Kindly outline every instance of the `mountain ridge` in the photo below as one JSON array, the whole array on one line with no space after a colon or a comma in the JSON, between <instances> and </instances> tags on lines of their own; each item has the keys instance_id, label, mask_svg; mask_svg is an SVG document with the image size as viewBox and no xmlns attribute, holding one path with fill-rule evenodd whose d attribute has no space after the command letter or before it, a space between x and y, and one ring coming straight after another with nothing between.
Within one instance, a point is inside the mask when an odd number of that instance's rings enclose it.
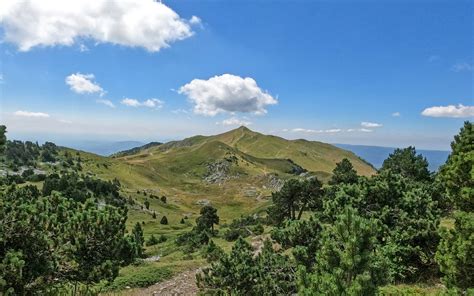
<instances>
[{"instance_id":1,"label":"mountain ridge","mask_svg":"<svg viewBox=\"0 0 474 296\"><path fill-rule=\"evenodd\" d=\"M362 175L372 175L375 171L372 166L353 153L326 143L301 139L289 140L277 136L258 133L243 126L217 135L206 136L198 135L178 141L172 141L158 145L141 146L134 154L116 154L116 158L132 163L166 163L173 158L178 163L185 157L190 163L194 163L192 152L209 161L218 161L223 157L214 146L218 146L223 149L217 142L224 144L228 147L236 149L235 153L244 160L259 159L253 163L271 163L273 168L275 163L284 161L300 167L306 171L322 174L326 177L331 173L336 163L345 158L350 159L356 170ZM200 163L195 165L204 165Z\"/></svg>"}]
</instances>

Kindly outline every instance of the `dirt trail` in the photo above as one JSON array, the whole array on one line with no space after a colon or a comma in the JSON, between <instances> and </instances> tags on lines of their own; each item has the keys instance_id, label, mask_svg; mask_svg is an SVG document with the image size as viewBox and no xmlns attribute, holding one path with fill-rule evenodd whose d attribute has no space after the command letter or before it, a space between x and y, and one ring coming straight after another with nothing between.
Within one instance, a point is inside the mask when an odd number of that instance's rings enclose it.
<instances>
[{"instance_id":1,"label":"dirt trail","mask_svg":"<svg viewBox=\"0 0 474 296\"><path fill-rule=\"evenodd\" d=\"M196 284L196 274L201 269L193 269L178 274L172 278L168 280L164 281L143 289L126 291L126 295L137 296L171 296L180 295L188 296L197 295L199 290ZM254 249L256 254L260 253L263 246L264 240L268 238L268 235L260 235L252 238L251 244Z\"/></svg>"},{"instance_id":2,"label":"dirt trail","mask_svg":"<svg viewBox=\"0 0 474 296\"><path fill-rule=\"evenodd\" d=\"M144 289L132 291L126 295L137 296L167 296L184 295L188 296L197 295L198 289L196 283L195 276L199 269L196 269L183 272L178 274L174 277L170 279L156 284L151 286Z\"/></svg>"}]
</instances>

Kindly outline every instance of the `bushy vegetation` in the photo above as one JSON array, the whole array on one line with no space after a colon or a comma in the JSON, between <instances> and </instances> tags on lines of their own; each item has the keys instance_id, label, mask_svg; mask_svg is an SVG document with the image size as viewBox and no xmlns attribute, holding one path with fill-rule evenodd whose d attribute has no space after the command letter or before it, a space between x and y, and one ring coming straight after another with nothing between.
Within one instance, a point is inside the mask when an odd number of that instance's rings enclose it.
<instances>
[{"instance_id":1,"label":"bushy vegetation","mask_svg":"<svg viewBox=\"0 0 474 296\"><path fill-rule=\"evenodd\" d=\"M262 250L256 257L251 246L243 238L239 238L233 247L230 254L222 254L218 260L212 263L210 268L205 268L202 273L197 275L197 280L198 286L206 290L208 294L223 295L287 295L296 291L295 286L295 273L294 266L288 264L289 260L286 256L274 251L270 242L266 241Z\"/></svg>"},{"instance_id":2,"label":"bushy vegetation","mask_svg":"<svg viewBox=\"0 0 474 296\"><path fill-rule=\"evenodd\" d=\"M43 189L40 191L36 186L30 185L19 187L13 185L0 187L0 294L9 295L26 295L41 294L55 287L77 283L88 285L105 280L111 281L117 276L120 266L127 264L140 254L136 251L142 244L125 233L125 224L127 217L127 210L118 192L118 184L91 178L69 175L51 175L45 178ZM46 144L38 153L47 159L49 155L55 155L55 144ZM7 141L7 150L11 155L20 144ZM28 173L25 177L32 175Z\"/></svg>"},{"instance_id":3,"label":"bushy vegetation","mask_svg":"<svg viewBox=\"0 0 474 296\"><path fill-rule=\"evenodd\" d=\"M452 145L452 152L446 164L440 170L439 174L429 173L427 161L412 147L396 150L385 160L381 169L377 174L369 178L357 176L349 161L345 159L336 165L333 176L328 185L322 186L316 181L294 179L287 181L280 191L272 195L272 204L267 213L276 227L272 231L272 238L284 249L291 249L293 256L283 261L277 259L280 255L267 242L263 252L256 256L253 249L240 237L228 256L215 262L197 278L202 291L228 295L237 294L255 295L262 294L290 294L296 292L301 295L377 295L380 286L391 283L406 283L421 282L437 277L440 271L448 293L454 295L474 292L474 218L472 205L474 198L474 130L471 123L467 121ZM450 203L454 204L454 229L439 229L441 215L451 215ZM263 266L258 264L262 253L274 263ZM269 281L262 275L273 274L282 270L286 272ZM301 213L307 211L311 212L310 219L302 219ZM390 293L390 289L383 289L384 294ZM274 287L283 287L277 293Z\"/></svg>"},{"instance_id":4,"label":"bushy vegetation","mask_svg":"<svg viewBox=\"0 0 474 296\"><path fill-rule=\"evenodd\" d=\"M264 229L262 224L262 220L258 216L252 215L244 216L238 219L234 219L227 229L224 233L224 238L228 241L235 241L240 237L244 238L253 235L259 235L263 233Z\"/></svg>"},{"instance_id":5,"label":"bushy vegetation","mask_svg":"<svg viewBox=\"0 0 474 296\"><path fill-rule=\"evenodd\" d=\"M454 229L442 229L441 236L441 240L436 255L436 259L439 264L441 272L444 274L443 280L446 285L452 292L461 294L466 293L470 295L474 293L474 127L471 122L466 122L459 135L457 135L451 145L452 151L446 163L440 170L440 178L446 189L450 201L454 203L455 211L455 222Z\"/></svg>"}]
</instances>

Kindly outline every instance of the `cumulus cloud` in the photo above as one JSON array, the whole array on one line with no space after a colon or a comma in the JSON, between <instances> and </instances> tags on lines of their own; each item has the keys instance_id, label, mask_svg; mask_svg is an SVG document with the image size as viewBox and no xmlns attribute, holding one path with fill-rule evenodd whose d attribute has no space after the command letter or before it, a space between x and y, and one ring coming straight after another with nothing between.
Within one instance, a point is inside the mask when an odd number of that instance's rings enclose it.
<instances>
[{"instance_id":1,"label":"cumulus cloud","mask_svg":"<svg viewBox=\"0 0 474 296\"><path fill-rule=\"evenodd\" d=\"M97 102L97 103L105 105L111 108L115 108L115 105L109 100L104 99L100 99L95 101Z\"/></svg>"},{"instance_id":2,"label":"cumulus cloud","mask_svg":"<svg viewBox=\"0 0 474 296\"><path fill-rule=\"evenodd\" d=\"M457 106L453 105L443 106L435 106L424 109L421 114L424 116L433 117L442 117L455 118L459 118L474 117L474 106L465 106L460 104Z\"/></svg>"},{"instance_id":3,"label":"cumulus cloud","mask_svg":"<svg viewBox=\"0 0 474 296\"><path fill-rule=\"evenodd\" d=\"M86 74L76 73L70 75L66 77L65 81L67 85L69 85L71 90L77 93L82 94L89 94L98 93L102 96L105 92L99 84L94 81L95 77L93 74Z\"/></svg>"},{"instance_id":4,"label":"cumulus cloud","mask_svg":"<svg viewBox=\"0 0 474 296\"><path fill-rule=\"evenodd\" d=\"M466 62L461 62L454 64L451 69L455 72L469 71L473 71L474 70L474 66L473 65Z\"/></svg>"},{"instance_id":5,"label":"cumulus cloud","mask_svg":"<svg viewBox=\"0 0 474 296\"><path fill-rule=\"evenodd\" d=\"M399 112L396 112L392 113L392 116L395 117L400 117L401 115L401 113Z\"/></svg>"},{"instance_id":6,"label":"cumulus cloud","mask_svg":"<svg viewBox=\"0 0 474 296\"><path fill-rule=\"evenodd\" d=\"M124 105L131 107L145 107L159 109L163 107L164 103L163 101L154 98L146 100L141 102L136 99L126 98L120 102Z\"/></svg>"},{"instance_id":7,"label":"cumulus cloud","mask_svg":"<svg viewBox=\"0 0 474 296\"><path fill-rule=\"evenodd\" d=\"M232 117L227 119L226 119L221 122L217 122L218 125L233 126L237 125L240 126L247 126L252 124L253 123L249 121L244 119L240 119L236 117Z\"/></svg>"},{"instance_id":8,"label":"cumulus cloud","mask_svg":"<svg viewBox=\"0 0 474 296\"><path fill-rule=\"evenodd\" d=\"M33 112L20 110L13 113L16 116L26 117L35 118L49 118L50 116L49 114L41 112Z\"/></svg>"},{"instance_id":9,"label":"cumulus cloud","mask_svg":"<svg viewBox=\"0 0 474 296\"><path fill-rule=\"evenodd\" d=\"M361 126L367 128L371 128L382 127L383 125L379 123L369 122L361 122Z\"/></svg>"},{"instance_id":10,"label":"cumulus cloud","mask_svg":"<svg viewBox=\"0 0 474 296\"><path fill-rule=\"evenodd\" d=\"M163 48L169 47L171 43L188 38L193 35L191 26L200 23L200 18L192 17L189 21L182 18L174 11L160 1L150 0L122 0L118 1L100 0L76 0L72 1L56 0L28 1L3 0L0 3L0 24L2 25L4 34L3 39L18 46L20 51L27 51L36 46L70 46L85 39L91 40L95 43L108 43L132 47L141 47L151 52L156 52Z\"/></svg>"},{"instance_id":11,"label":"cumulus cloud","mask_svg":"<svg viewBox=\"0 0 474 296\"><path fill-rule=\"evenodd\" d=\"M229 74L224 74L220 76L215 76L207 80L195 79L183 86L177 91L181 94L185 94L194 105L194 113L201 114L207 116L214 116L219 113L232 113L237 112L246 113L263 114L267 113L266 106L277 104L277 100L259 87L254 79L248 77L244 78Z\"/></svg>"}]
</instances>

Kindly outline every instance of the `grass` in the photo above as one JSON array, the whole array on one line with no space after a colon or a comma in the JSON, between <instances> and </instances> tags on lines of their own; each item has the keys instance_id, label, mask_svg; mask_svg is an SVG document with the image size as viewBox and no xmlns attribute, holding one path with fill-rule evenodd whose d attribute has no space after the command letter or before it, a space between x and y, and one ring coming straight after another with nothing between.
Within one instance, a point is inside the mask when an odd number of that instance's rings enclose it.
<instances>
[{"instance_id":1,"label":"grass","mask_svg":"<svg viewBox=\"0 0 474 296\"><path fill-rule=\"evenodd\" d=\"M437 285L433 285L415 284L411 285L403 284L398 285L390 285L380 288L378 294L382 296L407 296L411 295L416 296L414 295L421 296L430 296L441 295L444 290L443 286Z\"/></svg>"}]
</instances>

